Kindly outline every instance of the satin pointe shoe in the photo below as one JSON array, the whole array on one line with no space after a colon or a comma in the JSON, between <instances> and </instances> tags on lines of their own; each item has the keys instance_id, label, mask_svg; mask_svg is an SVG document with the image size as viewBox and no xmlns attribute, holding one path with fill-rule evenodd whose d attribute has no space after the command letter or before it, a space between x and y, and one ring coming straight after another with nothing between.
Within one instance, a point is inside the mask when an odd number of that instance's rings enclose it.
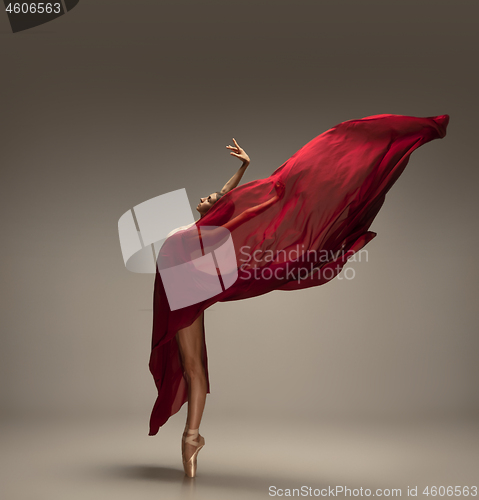
<instances>
[{"instance_id":1,"label":"satin pointe shoe","mask_svg":"<svg viewBox=\"0 0 479 500\"><path fill-rule=\"evenodd\" d=\"M196 476L197 462L197 456L202 447L205 445L205 441L203 437L199 437L199 429L189 429L183 433L182 444L183 465L185 473L188 477L192 478ZM189 444L197 447L197 448L187 462L184 456L185 444ZM198 442L194 441L198 438Z\"/></svg>"}]
</instances>

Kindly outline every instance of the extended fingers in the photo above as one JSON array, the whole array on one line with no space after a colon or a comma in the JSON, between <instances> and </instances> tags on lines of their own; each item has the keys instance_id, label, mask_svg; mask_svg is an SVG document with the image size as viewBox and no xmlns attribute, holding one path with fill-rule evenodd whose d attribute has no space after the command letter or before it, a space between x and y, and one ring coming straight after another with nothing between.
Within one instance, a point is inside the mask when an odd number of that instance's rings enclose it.
<instances>
[{"instance_id":1,"label":"extended fingers","mask_svg":"<svg viewBox=\"0 0 479 500\"><path fill-rule=\"evenodd\" d=\"M241 148L235 139L233 137L233 140L235 144L235 146L229 146L231 145L226 146L226 148L233 149L237 151L241 151Z\"/></svg>"}]
</instances>

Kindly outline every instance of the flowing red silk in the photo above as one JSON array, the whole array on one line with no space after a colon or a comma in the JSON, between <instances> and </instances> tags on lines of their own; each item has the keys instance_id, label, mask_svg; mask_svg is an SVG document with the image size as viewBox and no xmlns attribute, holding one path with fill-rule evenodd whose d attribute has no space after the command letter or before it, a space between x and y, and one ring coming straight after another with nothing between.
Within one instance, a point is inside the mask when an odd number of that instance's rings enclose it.
<instances>
[{"instance_id":1,"label":"flowing red silk","mask_svg":"<svg viewBox=\"0 0 479 500\"><path fill-rule=\"evenodd\" d=\"M212 298L174 311L170 309L161 275L157 268L154 286L152 348L149 366L158 391L158 396L151 414L149 435L156 435L159 429L187 400L187 386L175 336L178 330L188 326L214 303L249 298L277 290L295 290L324 284L337 276L350 256L362 248L377 235L368 229L384 202L386 194L404 170L413 151L430 140L445 137L449 115L422 118L407 116L384 114L341 123L311 140L278 168L270 177L246 183L225 194L190 231L198 231L204 226L220 226L247 210L271 199L276 193L275 183L284 184L284 195L264 211L259 212L231 232L237 264L238 277L232 286ZM188 255L177 256L189 230L178 233L166 241L160 253L167 262L171 257L171 265L188 259ZM206 344L203 323L203 358L207 380L207 392L210 392Z\"/></svg>"}]
</instances>

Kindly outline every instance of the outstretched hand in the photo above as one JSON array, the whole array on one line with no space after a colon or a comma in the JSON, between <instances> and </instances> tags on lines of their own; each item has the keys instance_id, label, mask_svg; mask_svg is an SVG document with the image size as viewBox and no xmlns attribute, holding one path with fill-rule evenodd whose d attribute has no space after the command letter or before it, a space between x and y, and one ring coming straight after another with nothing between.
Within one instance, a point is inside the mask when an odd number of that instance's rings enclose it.
<instances>
[{"instance_id":1,"label":"outstretched hand","mask_svg":"<svg viewBox=\"0 0 479 500\"><path fill-rule=\"evenodd\" d=\"M285 190L285 186L283 182L281 181L277 181L275 184L276 193L279 199L282 199L284 196Z\"/></svg>"},{"instance_id":2,"label":"outstretched hand","mask_svg":"<svg viewBox=\"0 0 479 500\"><path fill-rule=\"evenodd\" d=\"M233 137L233 140L235 144L235 146L233 146L229 145L225 147L232 150L230 154L237 157L243 161L243 162L250 163L250 159L246 152L239 145Z\"/></svg>"}]
</instances>

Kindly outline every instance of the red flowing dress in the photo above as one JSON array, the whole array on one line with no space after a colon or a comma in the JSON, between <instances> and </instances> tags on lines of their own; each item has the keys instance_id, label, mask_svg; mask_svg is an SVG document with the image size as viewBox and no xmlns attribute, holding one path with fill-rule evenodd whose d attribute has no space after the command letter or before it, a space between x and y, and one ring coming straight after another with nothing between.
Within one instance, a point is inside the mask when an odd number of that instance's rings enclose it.
<instances>
[{"instance_id":1,"label":"red flowing dress","mask_svg":"<svg viewBox=\"0 0 479 500\"><path fill-rule=\"evenodd\" d=\"M278 168L270 177L246 183L225 194L190 230L199 231L204 226L221 226L246 210L272 199L278 182L284 186L284 194L272 205L243 223L231 232L237 263L237 279L232 285L207 300L171 311L162 279L157 267L154 287L152 345L149 367L159 392L151 414L149 435L156 435L159 429L187 400L187 386L175 337L178 330L192 324L213 303L249 298L277 290L294 290L325 284L339 273L349 257L362 248L376 236L369 228L385 200L386 194L404 170L413 151L431 140L445 137L449 115L422 118L398 115L384 114L341 123L311 140ZM174 253L178 254L179 245L173 246L165 244L185 234L188 230L167 239L160 252L166 260ZM207 380L207 392L210 392L206 346L203 324L203 358ZM304 260L297 258L298 254L307 255L309 272L306 277ZM170 264L179 263L177 254Z\"/></svg>"}]
</instances>

